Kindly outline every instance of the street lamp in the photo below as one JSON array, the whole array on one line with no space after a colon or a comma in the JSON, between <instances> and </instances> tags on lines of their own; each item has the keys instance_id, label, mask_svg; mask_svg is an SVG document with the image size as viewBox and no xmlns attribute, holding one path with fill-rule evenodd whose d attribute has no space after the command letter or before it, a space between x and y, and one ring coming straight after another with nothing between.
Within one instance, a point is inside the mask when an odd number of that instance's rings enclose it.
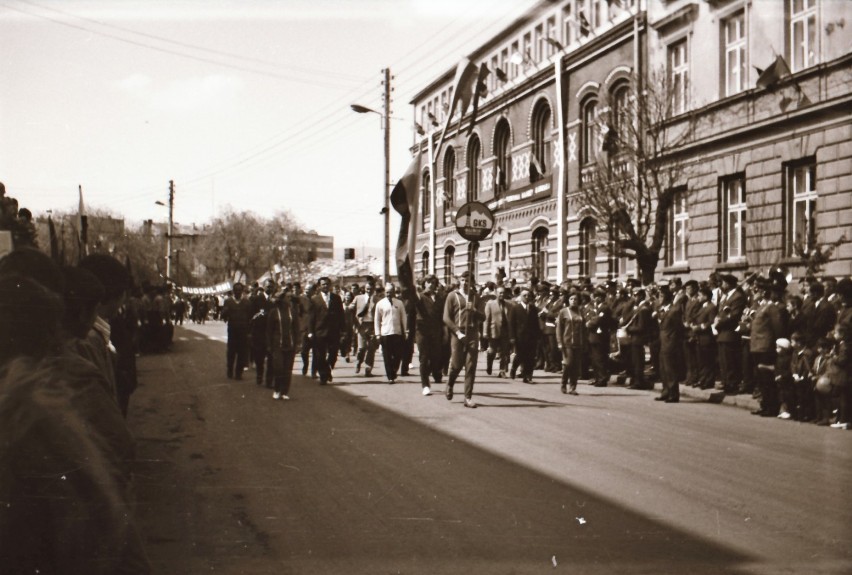
<instances>
[{"instance_id":1,"label":"street lamp","mask_svg":"<svg viewBox=\"0 0 852 575\"><path fill-rule=\"evenodd\" d=\"M390 211L389 195L390 191L390 107L390 71L388 67L383 70L384 76L384 114L373 109L357 104L353 104L349 107L355 112L360 114L369 113L374 113L382 117L384 137L384 185L382 214L384 219L383 271L383 283L387 283L389 278Z\"/></svg>"},{"instance_id":2,"label":"street lamp","mask_svg":"<svg viewBox=\"0 0 852 575\"><path fill-rule=\"evenodd\" d=\"M169 210L167 238L166 257L166 282L170 281L171 277L171 261L172 247L173 225L174 197L174 184L173 180L169 180L169 201L168 206ZM166 206L166 204L158 200L154 203L162 206Z\"/></svg>"}]
</instances>

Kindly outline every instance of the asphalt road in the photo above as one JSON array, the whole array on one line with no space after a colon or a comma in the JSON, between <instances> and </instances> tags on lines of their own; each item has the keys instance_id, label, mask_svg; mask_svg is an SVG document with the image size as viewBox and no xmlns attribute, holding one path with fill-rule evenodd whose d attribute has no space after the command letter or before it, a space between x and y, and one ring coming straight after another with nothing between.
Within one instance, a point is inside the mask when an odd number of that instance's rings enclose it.
<instances>
[{"instance_id":1,"label":"asphalt road","mask_svg":"<svg viewBox=\"0 0 852 575\"><path fill-rule=\"evenodd\" d=\"M479 409L464 409L459 392L451 403L439 393L423 398L418 379L410 375L391 387L380 377L354 375L354 365L340 361L329 387L295 374L290 401L272 401L270 390L255 386L253 371L241 383L225 378L224 325L217 322L177 329L173 352L139 358L140 386L131 401L130 424L138 440L137 484L140 524L157 574L225 573L230 574L412 574L641 573L654 574L851 573L852 564L852 433L787 421L754 417L744 409L687 399L675 405L652 401L653 392L581 385L577 398L560 394L556 375L538 376L536 385L487 377L481 368L475 391Z\"/></svg>"}]
</instances>

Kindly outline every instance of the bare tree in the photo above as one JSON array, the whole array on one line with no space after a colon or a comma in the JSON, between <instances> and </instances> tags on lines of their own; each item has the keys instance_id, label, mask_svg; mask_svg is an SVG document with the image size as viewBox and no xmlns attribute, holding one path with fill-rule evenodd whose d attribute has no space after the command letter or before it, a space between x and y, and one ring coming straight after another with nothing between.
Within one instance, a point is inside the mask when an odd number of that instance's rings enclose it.
<instances>
[{"instance_id":1,"label":"bare tree","mask_svg":"<svg viewBox=\"0 0 852 575\"><path fill-rule=\"evenodd\" d=\"M617 88L604 99L597 110L596 124L591 131L597 140L592 143L596 156L595 161L583 169L581 187L573 200L575 212L595 218L598 243L613 257L624 257L635 260L643 284L652 282L665 245L669 214L677 193L684 193L690 171L688 159L677 154L680 148L694 138L696 131L695 115L689 113L675 114L682 102L679 87L673 86L664 72L651 74L646 84L637 84L637 77Z\"/></svg>"}]
</instances>

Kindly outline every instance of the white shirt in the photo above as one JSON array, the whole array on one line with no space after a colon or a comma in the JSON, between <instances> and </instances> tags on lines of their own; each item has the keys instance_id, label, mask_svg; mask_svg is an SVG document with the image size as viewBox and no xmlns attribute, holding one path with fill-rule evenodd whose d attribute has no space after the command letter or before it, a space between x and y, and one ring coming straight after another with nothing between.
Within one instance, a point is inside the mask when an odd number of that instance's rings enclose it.
<instances>
[{"instance_id":1,"label":"white shirt","mask_svg":"<svg viewBox=\"0 0 852 575\"><path fill-rule=\"evenodd\" d=\"M375 333L380 336L395 335L405 335L407 328L407 316L402 301L395 298L391 300L384 296L376 305L374 311L374 321Z\"/></svg>"}]
</instances>

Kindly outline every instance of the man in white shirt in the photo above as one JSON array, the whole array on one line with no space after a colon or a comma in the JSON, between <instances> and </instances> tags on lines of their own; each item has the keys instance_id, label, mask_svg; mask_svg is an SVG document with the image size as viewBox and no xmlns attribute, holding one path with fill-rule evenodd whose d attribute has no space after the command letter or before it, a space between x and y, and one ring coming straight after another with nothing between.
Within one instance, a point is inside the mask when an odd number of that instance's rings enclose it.
<instances>
[{"instance_id":1,"label":"man in white shirt","mask_svg":"<svg viewBox=\"0 0 852 575\"><path fill-rule=\"evenodd\" d=\"M390 282L385 285L386 297L377 302L374 309L374 323L375 333L380 339L385 369L389 384L394 384L404 353L404 345L407 332L407 320L406 313L403 303L400 299L395 298L395 286Z\"/></svg>"}]
</instances>

